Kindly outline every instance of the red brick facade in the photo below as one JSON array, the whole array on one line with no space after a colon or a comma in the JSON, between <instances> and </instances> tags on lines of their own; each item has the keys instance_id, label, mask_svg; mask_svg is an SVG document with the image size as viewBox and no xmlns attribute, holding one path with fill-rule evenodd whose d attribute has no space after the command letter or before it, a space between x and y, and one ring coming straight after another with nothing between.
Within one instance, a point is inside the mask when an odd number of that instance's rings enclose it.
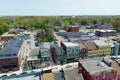
<instances>
[{"instance_id":1,"label":"red brick facade","mask_svg":"<svg viewBox=\"0 0 120 80\"><path fill-rule=\"evenodd\" d=\"M22 65L21 65L23 58L23 53L21 53L18 57L14 58L10 58L0 59L0 72L12 71L19 70Z\"/></svg>"},{"instance_id":2,"label":"red brick facade","mask_svg":"<svg viewBox=\"0 0 120 80\"><path fill-rule=\"evenodd\" d=\"M70 27L68 31L69 32L79 32L80 27L78 26L73 26L75 27Z\"/></svg>"},{"instance_id":3,"label":"red brick facade","mask_svg":"<svg viewBox=\"0 0 120 80\"><path fill-rule=\"evenodd\" d=\"M16 68L17 71L19 68L18 58L10 58L8 59L0 59L0 72L3 72L13 70L11 69Z\"/></svg>"},{"instance_id":4,"label":"red brick facade","mask_svg":"<svg viewBox=\"0 0 120 80\"><path fill-rule=\"evenodd\" d=\"M57 62L57 57L56 48L54 46L52 49L52 55L55 62Z\"/></svg>"},{"instance_id":5,"label":"red brick facade","mask_svg":"<svg viewBox=\"0 0 120 80\"><path fill-rule=\"evenodd\" d=\"M115 36L116 36L117 32L106 32L96 31L95 35L96 33L96 36L102 37Z\"/></svg>"},{"instance_id":6,"label":"red brick facade","mask_svg":"<svg viewBox=\"0 0 120 80\"><path fill-rule=\"evenodd\" d=\"M83 67L81 63L78 63L79 68L81 68L81 71L83 75L86 79L84 80L110 80L115 79L117 75L117 71L113 70L99 73L98 74L90 75L88 71L87 73L87 70ZM119 78L118 80L120 80Z\"/></svg>"},{"instance_id":7,"label":"red brick facade","mask_svg":"<svg viewBox=\"0 0 120 80\"><path fill-rule=\"evenodd\" d=\"M14 37L12 36L1 36L1 41L9 42L7 41L10 40Z\"/></svg>"}]
</instances>

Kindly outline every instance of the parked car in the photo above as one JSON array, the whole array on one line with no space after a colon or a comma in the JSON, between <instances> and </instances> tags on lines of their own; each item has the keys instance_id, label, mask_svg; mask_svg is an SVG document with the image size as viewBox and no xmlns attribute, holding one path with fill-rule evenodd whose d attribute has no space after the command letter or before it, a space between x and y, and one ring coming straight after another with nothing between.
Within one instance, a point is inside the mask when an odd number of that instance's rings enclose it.
<instances>
[{"instance_id":1,"label":"parked car","mask_svg":"<svg viewBox=\"0 0 120 80\"><path fill-rule=\"evenodd\" d=\"M67 65L66 68L68 68L72 67L72 65Z\"/></svg>"}]
</instances>

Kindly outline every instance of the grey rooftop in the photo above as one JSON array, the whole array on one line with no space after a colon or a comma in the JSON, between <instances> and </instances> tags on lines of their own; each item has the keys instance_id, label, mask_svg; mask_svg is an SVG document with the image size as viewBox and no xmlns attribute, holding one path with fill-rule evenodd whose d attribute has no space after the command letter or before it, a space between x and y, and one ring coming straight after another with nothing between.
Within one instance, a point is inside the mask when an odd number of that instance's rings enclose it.
<instances>
[{"instance_id":1,"label":"grey rooftop","mask_svg":"<svg viewBox=\"0 0 120 80\"><path fill-rule=\"evenodd\" d=\"M3 58L10 58L17 57L21 48L22 44L23 44L23 40L19 37L15 37L17 38L14 38L11 40L10 41L5 47L0 54L0 59Z\"/></svg>"},{"instance_id":2,"label":"grey rooftop","mask_svg":"<svg viewBox=\"0 0 120 80\"><path fill-rule=\"evenodd\" d=\"M113 68L108 66L108 65L101 61L103 60L99 59L86 59L84 60L80 60L80 62L85 69L91 74L95 74L103 71L109 71L113 69Z\"/></svg>"}]
</instances>

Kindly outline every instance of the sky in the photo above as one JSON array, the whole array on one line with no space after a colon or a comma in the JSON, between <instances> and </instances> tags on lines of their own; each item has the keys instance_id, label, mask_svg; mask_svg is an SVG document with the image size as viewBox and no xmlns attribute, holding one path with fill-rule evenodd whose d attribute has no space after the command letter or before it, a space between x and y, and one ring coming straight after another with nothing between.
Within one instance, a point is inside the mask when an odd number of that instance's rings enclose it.
<instances>
[{"instance_id":1,"label":"sky","mask_svg":"<svg viewBox=\"0 0 120 80\"><path fill-rule=\"evenodd\" d=\"M30 16L28 15L37 16L35 15L40 16L44 16L48 15L46 16L67 15L120 15L120 0L0 0L0 16L7 16L12 15L16 16L17 15L26 15Z\"/></svg>"}]
</instances>

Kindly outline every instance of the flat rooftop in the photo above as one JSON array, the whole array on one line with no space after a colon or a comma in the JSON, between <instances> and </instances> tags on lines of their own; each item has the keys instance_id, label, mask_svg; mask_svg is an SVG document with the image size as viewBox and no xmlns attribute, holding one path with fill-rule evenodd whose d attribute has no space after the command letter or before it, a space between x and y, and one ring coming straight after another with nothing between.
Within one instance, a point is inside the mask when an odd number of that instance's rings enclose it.
<instances>
[{"instance_id":1,"label":"flat rooftop","mask_svg":"<svg viewBox=\"0 0 120 80\"><path fill-rule=\"evenodd\" d=\"M50 47L50 42L42 42L40 46L44 48L45 48L49 49Z\"/></svg>"},{"instance_id":2,"label":"flat rooftop","mask_svg":"<svg viewBox=\"0 0 120 80\"><path fill-rule=\"evenodd\" d=\"M53 72L55 80L62 80L63 79L62 76L62 72L58 71L54 71L56 72Z\"/></svg>"},{"instance_id":3,"label":"flat rooftop","mask_svg":"<svg viewBox=\"0 0 120 80\"><path fill-rule=\"evenodd\" d=\"M21 47L23 44L23 39L22 41L20 37L15 37L17 38L14 38L11 40L10 41L0 53L0 59L3 58L10 58L17 57L21 48Z\"/></svg>"},{"instance_id":4,"label":"flat rooftop","mask_svg":"<svg viewBox=\"0 0 120 80\"><path fill-rule=\"evenodd\" d=\"M29 55L27 59L29 61L36 60L40 59L38 58L39 52L39 48L33 48L35 49L31 49Z\"/></svg>"},{"instance_id":5,"label":"flat rooftop","mask_svg":"<svg viewBox=\"0 0 120 80\"><path fill-rule=\"evenodd\" d=\"M78 69L77 68L75 69L68 69L64 70L64 71L66 75L67 80L84 80L84 79L81 73L78 73Z\"/></svg>"},{"instance_id":6,"label":"flat rooftop","mask_svg":"<svg viewBox=\"0 0 120 80\"><path fill-rule=\"evenodd\" d=\"M73 27L81 27L79 26L70 26Z\"/></svg>"},{"instance_id":7,"label":"flat rooftop","mask_svg":"<svg viewBox=\"0 0 120 80\"><path fill-rule=\"evenodd\" d=\"M104 32L117 32L114 30L99 30L97 31Z\"/></svg>"},{"instance_id":8,"label":"flat rooftop","mask_svg":"<svg viewBox=\"0 0 120 80\"><path fill-rule=\"evenodd\" d=\"M41 78L38 73L30 73L28 74L17 75L7 76L3 77L3 79L1 80L41 80Z\"/></svg>"},{"instance_id":9,"label":"flat rooftop","mask_svg":"<svg viewBox=\"0 0 120 80\"><path fill-rule=\"evenodd\" d=\"M71 46L80 46L76 43L68 42L63 42L64 45L68 47Z\"/></svg>"},{"instance_id":10,"label":"flat rooftop","mask_svg":"<svg viewBox=\"0 0 120 80\"><path fill-rule=\"evenodd\" d=\"M113 68L108 66L108 65L101 61L101 59L83 59L85 60L80 60L80 62L85 69L91 74L95 74L101 72L102 71L106 71L113 70Z\"/></svg>"},{"instance_id":11,"label":"flat rooftop","mask_svg":"<svg viewBox=\"0 0 120 80\"><path fill-rule=\"evenodd\" d=\"M45 53L41 53L41 57L50 57L50 53L46 52Z\"/></svg>"},{"instance_id":12,"label":"flat rooftop","mask_svg":"<svg viewBox=\"0 0 120 80\"><path fill-rule=\"evenodd\" d=\"M43 74L43 80L54 80L54 76L53 73L45 73L47 74Z\"/></svg>"},{"instance_id":13,"label":"flat rooftop","mask_svg":"<svg viewBox=\"0 0 120 80\"><path fill-rule=\"evenodd\" d=\"M106 42L102 40L94 40L93 42L98 46L102 46L107 45L105 46L109 46L111 45L107 43L107 40Z\"/></svg>"},{"instance_id":14,"label":"flat rooftop","mask_svg":"<svg viewBox=\"0 0 120 80\"><path fill-rule=\"evenodd\" d=\"M15 36L15 34L5 34L1 35L1 37L10 36Z\"/></svg>"}]
</instances>

